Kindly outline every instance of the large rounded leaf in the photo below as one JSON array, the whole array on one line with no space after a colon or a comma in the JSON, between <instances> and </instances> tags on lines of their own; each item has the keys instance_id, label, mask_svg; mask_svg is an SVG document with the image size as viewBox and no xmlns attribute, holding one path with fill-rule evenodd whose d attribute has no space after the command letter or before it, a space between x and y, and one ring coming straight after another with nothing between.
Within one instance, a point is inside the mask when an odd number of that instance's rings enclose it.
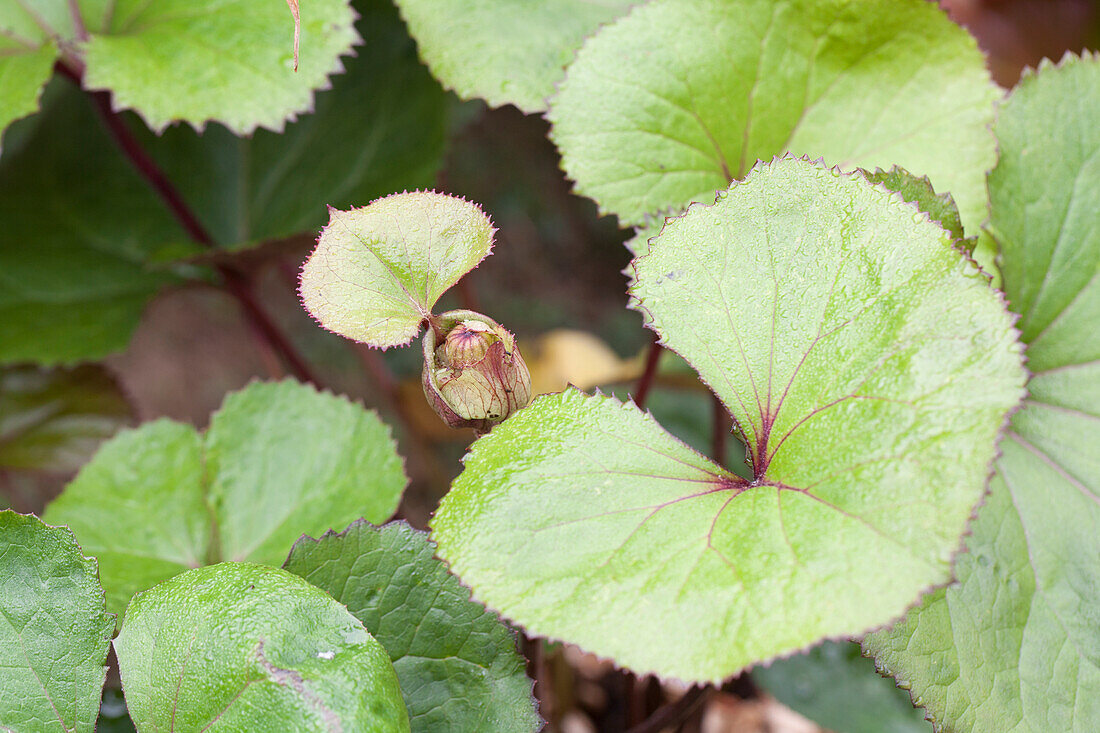
<instances>
[{"instance_id":1,"label":"large rounded leaf","mask_svg":"<svg viewBox=\"0 0 1100 733\"><path fill-rule=\"evenodd\" d=\"M245 563L225 563L189 571L137 596L128 607L122 630L114 643L130 715L139 730L270 731L321 731L356 730L386 733L410 730L395 673L383 648L343 606L318 589L284 570Z\"/></svg>"},{"instance_id":2,"label":"large rounded leaf","mask_svg":"<svg viewBox=\"0 0 1100 733\"><path fill-rule=\"evenodd\" d=\"M302 268L300 293L304 307L326 328L347 337L381 348L406 344L420 331L420 325L441 295L490 253L495 230L488 216L475 204L442 193L418 192L391 195L349 212L330 209L330 223L322 230L316 249Z\"/></svg>"},{"instance_id":3,"label":"large rounded leaf","mask_svg":"<svg viewBox=\"0 0 1100 733\"><path fill-rule=\"evenodd\" d=\"M241 135L262 127L280 131L287 120L312 109L314 90L328 86L328 76L343 70L339 56L350 53L358 37L353 26L354 14L347 0L315 0L301 4L301 55L296 70L293 55L293 21L285 3L274 0L159 0L153 3L111 3L111 12L101 19L85 18L91 38L86 48L86 86L111 91L115 106L135 109L157 132L179 119L201 129L208 120L217 120Z\"/></svg>"},{"instance_id":4,"label":"large rounded leaf","mask_svg":"<svg viewBox=\"0 0 1100 733\"><path fill-rule=\"evenodd\" d=\"M626 224L643 224L645 215L677 209L692 201L710 201L714 191L743 176L758 161L787 151L819 157L845 168L900 165L916 175L928 175L937 191L953 194L967 227L977 227L986 216L984 174L995 162L994 143L988 129L996 93L974 40L927 0L654 0L600 31L583 46L551 106L552 136L562 151L564 168L579 190Z\"/></svg>"},{"instance_id":5,"label":"large rounded leaf","mask_svg":"<svg viewBox=\"0 0 1100 733\"><path fill-rule=\"evenodd\" d=\"M535 0L450 0L442 4L436 0L397 0L425 61L440 80L463 98L482 97L495 106L512 103L525 112L537 112L545 109L546 102L585 35L595 30L600 23L610 21L629 6L631 0Z\"/></svg>"},{"instance_id":6,"label":"large rounded leaf","mask_svg":"<svg viewBox=\"0 0 1100 733\"><path fill-rule=\"evenodd\" d=\"M730 409L748 444L754 479L742 480L685 448L633 407L571 391L538 400L479 440L432 523L440 554L485 603L541 635L563 638L633 669L690 680L716 681L760 660L786 653L826 637L858 634L897 616L929 586L946 582L967 521L984 490L998 430L1021 395L1024 373L1010 317L978 269L951 247L951 237L901 197L862 179L786 158L757 169L711 206L695 205L668 225L637 264L633 293L665 344L686 358Z\"/></svg>"},{"instance_id":7,"label":"large rounded leaf","mask_svg":"<svg viewBox=\"0 0 1100 733\"><path fill-rule=\"evenodd\" d=\"M870 636L865 643L884 670L898 677L943 731L1094 731L1100 728L1100 407L1100 231L1100 126L1100 57L1068 58L1057 68L1045 63L1037 75L1027 74L1001 110L996 128L1002 159L989 178L992 210L990 229L1000 245L1006 295L1018 314L1032 375L1024 409L1013 416L990 496L980 511L957 567L958 583L911 612L898 627Z\"/></svg>"},{"instance_id":8,"label":"large rounded leaf","mask_svg":"<svg viewBox=\"0 0 1100 733\"><path fill-rule=\"evenodd\" d=\"M104 664L115 622L105 611L104 594L97 577L95 560L83 556L69 529L46 526L35 517L0 510L0 730L36 732L92 732L99 708L100 694L106 672Z\"/></svg>"},{"instance_id":9,"label":"large rounded leaf","mask_svg":"<svg viewBox=\"0 0 1100 733\"><path fill-rule=\"evenodd\" d=\"M204 437L191 426L162 419L122 433L106 444L46 512L47 521L71 526L87 552L97 555L110 609L121 612L133 594L187 569L223 559L281 564L295 541L304 533L319 534L364 516L379 523L392 515L406 481L389 429L375 415L346 400L288 381L271 384L258 383L228 396Z\"/></svg>"},{"instance_id":10,"label":"large rounded leaf","mask_svg":"<svg viewBox=\"0 0 1100 733\"><path fill-rule=\"evenodd\" d=\"M354 614L386 649L396 669L414 733L441 731L492 731L496 733L531 733L541 726L532 695L532 682L525 674L524 661L516 652L516 634L481 606L470 600L469 593L434 555L434 547L423 534L400 522L378 527L358 521L339 534L327 533L318 540L304 536L294 547L284 567L331 594Z\"/></svg>"}]
</instances>

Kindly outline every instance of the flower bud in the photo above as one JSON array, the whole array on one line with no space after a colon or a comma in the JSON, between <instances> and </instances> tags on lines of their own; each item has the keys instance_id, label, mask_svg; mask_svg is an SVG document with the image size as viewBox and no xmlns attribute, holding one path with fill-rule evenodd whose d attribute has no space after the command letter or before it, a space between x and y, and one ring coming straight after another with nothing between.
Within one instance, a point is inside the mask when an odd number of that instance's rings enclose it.
<instances>
[{"instance_id":1,"label":"flower bud","mask_svg":"<svg viewBox=\"0 0 1100 733\"><path fill-rule=\"evenodd\" d=\"M468 427L484 432L530 402L531 396L530 374L511 334L490 318L471 311L451 311L438 317L436 325L428 329L423 341L424 365L422 382L426 398L433 408L448 425L455 428Z\"/></svg>"}]
</instances>

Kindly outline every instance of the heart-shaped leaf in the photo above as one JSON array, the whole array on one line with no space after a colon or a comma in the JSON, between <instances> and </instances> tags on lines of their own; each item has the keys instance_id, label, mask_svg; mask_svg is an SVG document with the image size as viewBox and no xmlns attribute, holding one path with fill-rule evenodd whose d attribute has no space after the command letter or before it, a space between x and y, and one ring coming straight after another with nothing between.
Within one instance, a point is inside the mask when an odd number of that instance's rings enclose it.
<instances>
[{"instance_id":1,"label":"heart-shaped leaf","mask_svg":"<svg viewBox=\"0 0 1100 733\"><path fill-rule=\"evenodd\" d=\"M257 383L228 397L204 436L189 426L162 419L120 434L105 445L45 513L48 522L71 526L87 552L97 555L110 609L120 611L134 594L187 569L222 560L246 560L280 566L295 541L304 533L319 534L362 517L379 523L392 515L407 480L388 428L375 415L345 400L287 380L280 383Z\"/></svg>"},{"instance_id":2,"label":"heart-shaped leaf","mask_svg":"<svg viewBox=\"0 0 1100 733\"><path fill-rule=\"evenodd\" d=\"M96 573L96 560L84 557L69 529L47 526L35 517L0 510L0 731L92 731L99 708L100 693L106 674L105 660L114 626L114 618L105 612L104 594Z\"/></svg>"},{"instance_id":3,"label":"heart-shaped leaf","mask_svg":"<svg viewBox=\"0 0 1100 733\"><path fill-rule=\"evenodd\" d=\"M917 175L927 175L939 191L953 194L967 228L976 228L987 214L983 173L995 163L995 145L989 130L996 94L975 41L933 4L922 0L869 0L855 4L823 0L654 0L600 30L582 48L550 106L551 136L562 151L564 171L576 182L577 191L596 200L603 212L616 214L623 224L642 225L647 215L677 211L691 201L711 201L713 192L744 176L756 161L789 151L825 159L846 169L901 166Z\"/></svg>"},{"instance_id":4,"label":"heart-shaped leaf","mask_svg":"<svg viewBox=\"0 0 1100 733\"><path fill-rule=\"evenodd\" d=\"M419 192L394 194L352 211L330 210L330 222L321 232L317 247L302 269L300 291L304 307L326 328L347 337L380 348L406 344L416 336L438 298L490 252L495 231L488 216L475 204L442 193Z\"/></svg>"},{"instance_id":5,"label":"heart-shaped leaf","mask_svg":"<svg viewBox=\"0 0 1100 733\"><path fill-rule=\"evenodd\" d=\"M414 733L491 730L495 733L530 733L541 728L532 696L532 681L525 675L523 659L517 654L515 634L481 606L470 601L469 593L434 555L434 548L425 535L400 522L378 527L357 521L341 534L329 533L317 540L305 536L296 543L284 567L327 592L344 605L386 649L396 669Z\"/></svg>"},{"instance_id":6,"label":"heart-shaped leaf","mask_svg":"<svg viewBox=\"0 0 1100 733\"><path fill-rule=\"evenodd\" d=\"M160 0L154 3L111 3L111 11L100 18L85 0L82 9L91 38L86 47L85 84L91 89L111 90L116 107L136 110L155 131L181 119L200 129L209 121L215 119L241 135L262 127L281 131L286 121L312 109L314 91L328 86L328 76L344 70L339 57L350 53L354 43L360 40L353 26L354 15L348 0L312 0L301 7L301 51L296 70L292 43L295 29L284 2L273 0Z\"/></svg>"},{"instance_id":7,"label":"heart-shaped leaf","mask_svg":"<svg viewBox=\"0 0 1100 733\"><path fill-rule=\"evenodd\" d=\"M114 643L130 716L139 730L254 731L356 730L389 733L410 730L395 673L383 648L341 604L296 576L279 569L246 563L224 563L188 571L135 597L127 609L123 627Z\"/></svg>"},{"instance_id":8,"label":"heart-shaped leaf","mask_svg":"<svg viewBox=\"0 0 1100 733\"><path fill-rule=\"evenodd\" d=\"M864 642L883 670L896 676L943 731L1095 731L1100 724L1100 400L1100 227L1100 126L1100 56L1067 57L1058 68L1044 62L1038 74L1027 74L1001 109L995 128L1002 158L990 177L991 231L1001 248L1005 293L1017 313L1032 375L1024 408L1014 415L990 494L980 510L956 569L959 582L915 608L896 628L870 635Z\"/></svg>"},{"instance_id":9,"label":"heart-shaped leaf","mask_svg":"<svg viewBox=\"0 0 1100 733\"><path fill-rule=\"evenodd\" d=\"M634 407L572 391L541 398L476 442L457 481L431 523L440 554L480 600L537 634L562 638L635 670L693 681L717 681L753 664L830 637L857 634L895 618L928 587L951 579L951 562L974 506L984 492L998 430L1021 396L1024 374L1011 319L979 270L952 247L951 236L898 196L863 179L791 158L759 167L711 206L696 205L668 224L635 265L633 295L664 343L689 361L731 411L748 445L753 480L740 479L682 445Z\"/></svg>"},{"instance_id":10,"label":"heart-shaped leaf","mask_svg":"<svg viewBox=\"0 0 1100 733\"><path fill-rule=\"evenodd\" d=\"M451 0L443 4L432 0L398 0L401 11L418 43L422 56L436 77L463 98L482 97L495 107L512 103L526 113L545 110L547 100L586 35L626 10L630 0L540 0L517 3L512 0Z\"/></svg>"}]
</instances>

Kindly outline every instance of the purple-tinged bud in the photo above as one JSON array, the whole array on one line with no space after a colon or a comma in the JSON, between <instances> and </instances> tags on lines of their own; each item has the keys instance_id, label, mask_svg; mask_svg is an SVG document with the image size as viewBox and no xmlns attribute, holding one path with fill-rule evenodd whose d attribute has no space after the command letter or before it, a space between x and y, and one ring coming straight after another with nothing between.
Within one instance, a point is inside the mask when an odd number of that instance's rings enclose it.
<instances>
[{"instance_id":1,"label":"purple-tinged bud","mask_svg":"<svg viewBox=\"0 0 1100 733\"><path fill-rule=\"evenodd\" d=\"M516 346L514 336L490 318L471 311L452 311L438 316L435 327L428 329L423 341L424 365L422 382L426 398L433 408L448 425L455 428L470 427L484 433L531 401L530 373Z\"/></svg>"}]
</instances>

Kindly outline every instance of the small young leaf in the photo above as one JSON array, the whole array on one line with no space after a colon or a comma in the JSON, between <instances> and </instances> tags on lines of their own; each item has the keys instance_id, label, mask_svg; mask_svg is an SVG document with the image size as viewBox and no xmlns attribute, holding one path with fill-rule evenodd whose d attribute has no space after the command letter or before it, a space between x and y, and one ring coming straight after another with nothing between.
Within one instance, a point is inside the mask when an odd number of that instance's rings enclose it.
<instances>
[{"instance_id":1,"label":"small young leaf","mask_svg":"<svg viewBox=\"0 0 1100 733\"><path fill-rule=\"evenodd\" d=\"M386 649L396 669L414 733L438 731L493 731L497 733L520 733L538 730L541 724L532 699L532 681L526 677L522 658L517 654L515 634L481 606L470 601L468 592L433 555L434 547L423 534L400 522L378 527L357 521L341 534L327 534L317 540L305 536L296 543L284 567L327 592L344 605Z\"/></svg>"},{"instance_id":2,"label":"small young leaf","mask_svg":"<svg viewBox=\"0 0 1100 733\"><path fill-rule=\"evenodd\" d=\"M359 39L353 27L354 14L347 0L312 0L304 5L301 22L302 50L299 70L286 43L286 8L274 0L161 0L155 3L119 4L100 26L89 24L92 37L86 48L85 85L90 89L111 90L116 107L136 110L154 130L161 131L171 123L182 119L200 130L208 120L218 120L239 134L248 134L260 126L281 132L285 122L312 108L314 90L328 86L328 77L343 70L339 56L348 54Z\"/></svg>"},{"instance_id":3,"label":"small young leaf","mask_svg":"<svg viewBox=\"0 0 1100 733\"><path fill-rule=\"evenodd\" d=\"M105 612L104 594L96 575L96 560L83 556L69 529L47 526L35 517L0 510L0 731L80 731L91 733L99 710L100 694L106 672L105 662L115 619Z\"/></svg>"},{"instance_id":4,"label":"small young leaf","mask_svg":"<svg viewBox=\"0 0 1100 733\"><path fill-rule=\"evenodd\" d=\"M714 192L743 177L756 162L790 150L846 168L900 165L916 174L929 176L938 190L952 192L968 228L977 227L986 217L984 174L995 162L995 145L989 130L996 91L974 39L926 0L869 0L855 4L820 0L654 0L600 30L582 48L550 106L551 136L562 151L564 169L580 193L595 199L603 212L617 214L622 224L641 225L645 216L678 209L693 201L710 201Z\"/></svg>"},{"instance_id":5,"label":"small young leaf","mask_svg":"<svg viewBox=\"0 0 1100 733\"><path fill-rule=\"evenodd\" d=\"M63 472L76 471L89 459L100 443L132 421L131 407L112 376L100 366L86 365L73 368L48 369L25 365L0 368L0 467Z\"/></svg>"},{"instance_id":6,"label":"small young leaf","mask_svg":"<svg viewBox=\"0 0 1100 733\"><path fill-rule=\"evenodd\" d=\"M270 384L258 383L228 397L204 438L189 426L162 419L123 433L106 443L44 514L49 522L71 526L87 552L97 555L110 609L120 611L134 594L187 569L224 559L280 565L295 540L304 533L318 534L363 516L379 523L393 514L406 480L388 428L374 415L347 401L290 381Z\"/></svg>"},{"instance_id":7,"label":"small young leaf","mask_svg":"<svg viewBox=\"0 0 1100 733\"><path fill-rule=\"evenodd\" d=\"M665 343L686 358L730 409L749 445L754 479L740 479L679 444L639 412L609 400L572 392L541 398L478 441L431 524L440 554L479 599L538 634L562 638L638 671L696 681L718 681L754 663L793 651L826 637L858 634L897 616L929 586L950 580L952 559L973 508L983 494L998 430L1021 396L1024 374L1010 318L978 269L951 247L949 235L900 197L862 179L790 158L758 168L711 206L696 205L668 224L637 263L634 295Z\"/></svg>"},{"instance_id":8,"label":"small young leaf","mask_svg":"<svg viewBox=\"0 0 1100 733\"><path fill-rule=\"evenodd\" d=\"M1100 56L1067 57L1058 68L1045 62L1037 74L1027 74L1002 107L995 128L1001 151L1000 163L990 175L991 231L1000 245L1005 292L1019 318L1032 376L1024 409L1014 415L992 487L956 567L958 582L912 611L899 626L869 636L864 643L884 671L897 677L943 731L1095 731L1100 725L1100 588L1097 569L1100 558L1100 347L1100 228L1096 226L1100 197Z\"/></svg>"},{"instance_id":9,"label":"small young leaf","mask_svg":"<svg viewBox=\"0 0 1100 733\"><path fill-rule=\"evenodd\" d=\"M186 572L136 596L128 607L121 632L114 643L130 715L139 730L271 731L356 730L384 733L410 730L395 673L383 648L343 606L296 576L279 569L246 563L224 563Z\"/></svg>"},{"instance_id":10,"label":"small young leaf","mask_svg":"<svg viewBox=\"0 0 1100 733\"><path fill-rule=\"evenodd\" d=\"M433 0L397 0L424 59L434 75L463 98L482 97L495 107L510 103L527 113L544 111L549 97L584 37L629 8L630 0L540 0L518 3L513 0L451 0L443 4Z\"/></svg>"},{"instance_id":11,"label":"small young leaf","mask_svg":"<svg viewBox=\"0 0 1100 733\"><path fill-rule=\"evenodd\" d=\"M326 329L379 348L405 344L415 337L437 299L490 252L495 231L488 216L477 205L442 193L418 192L391 195L349 212L330 209L330 223L322 230L316 249L304 265L301 276L301 295L304 306Z\"/></svg>"}]
</instances>

